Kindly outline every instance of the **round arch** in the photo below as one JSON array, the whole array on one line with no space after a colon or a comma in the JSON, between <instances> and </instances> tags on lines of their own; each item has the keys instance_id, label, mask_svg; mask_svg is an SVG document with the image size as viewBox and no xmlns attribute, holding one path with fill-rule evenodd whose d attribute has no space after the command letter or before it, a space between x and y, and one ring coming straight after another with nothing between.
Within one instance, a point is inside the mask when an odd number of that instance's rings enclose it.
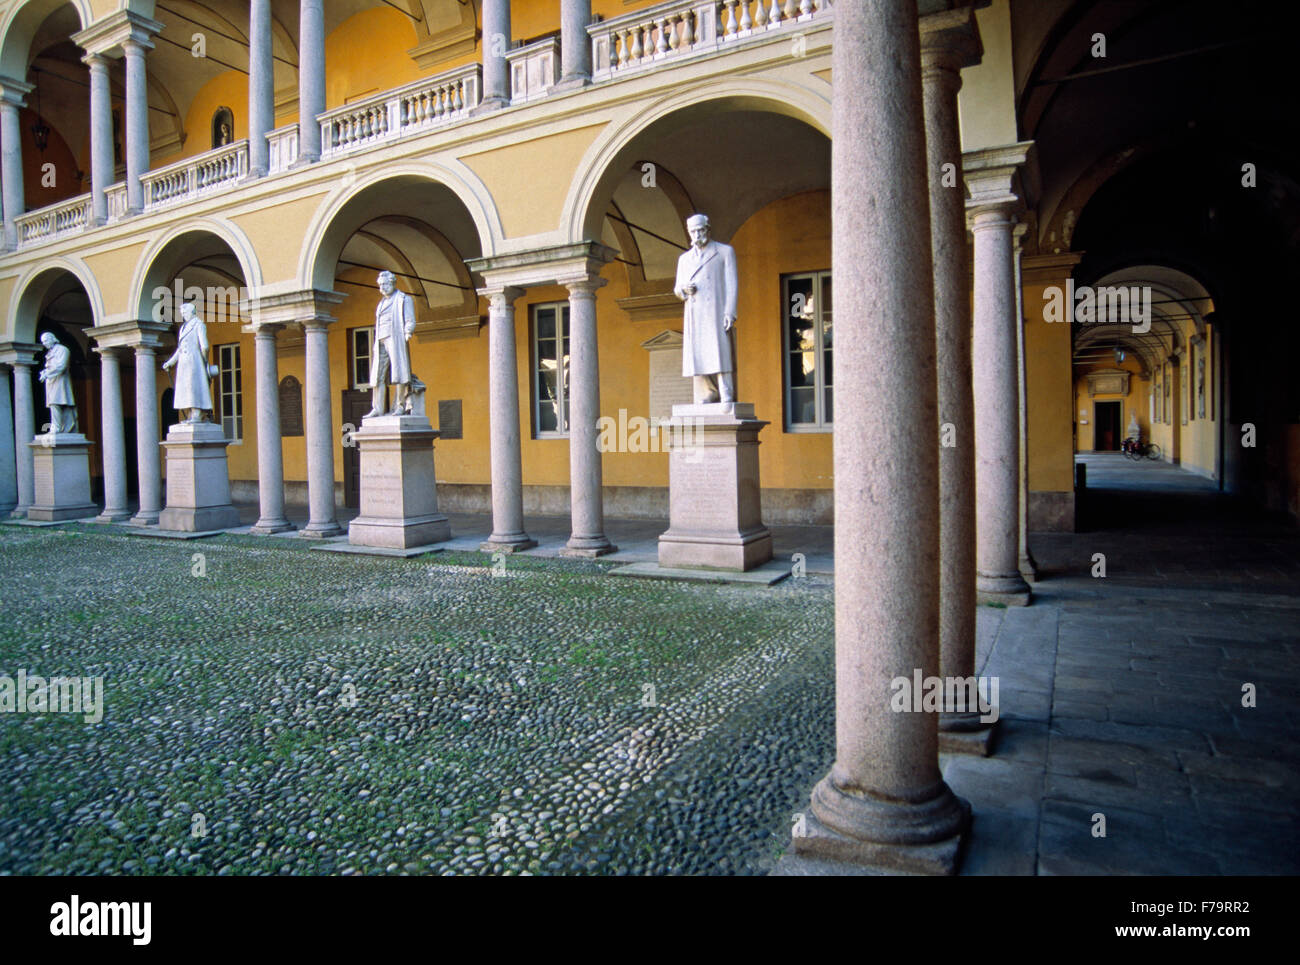
<instances>
[{"instance_id":1,"label":"round arch","mask_svg":"<svg viewBox=\"0 0 1300 965\"><path fill-rule=\"evenodd\" d=\"M464 166L458 163L450 165L433 162L412 162L388 167L362 178L350 172L340 187L324 201L308 226L300 256L297 278L300 289L329 290L333 284L336 263L345 243L353 232L340 222L340 217L359 196L388 182L399 182L403 179L415 179L446 190L460 203L472 223L482 255L495 253L504 234L499 215L485 185Z\"/></svg>"},{"instance_id":2,"label":"round arch","mask_svg":"<svg viewBox=\"0 0 1300 965\"><path fill-rule=\"evenodd\" d=\"M54 12L65 5L70 5L76 10L82 30L90 26L95 18L90 0L27 0L12 7L0 22L0 76L21 80L27 73L31 44L42 23Z\"/></svg>"},{"instance_id":3,"label":"round arch","mask_svg":"<svg viewBox=\"0 0 1300 965\"><path fill-rule=\"evenodd\" d=\"M67 274L75 278L87 295L92 313L92 325L100 325L104 317L102 297L94 275L82 261L62 256L42 260L40 264L29 269L14 288L8 315L13 320L12 339L18 342L34 342L37 322L48 295L61 276Z\"/></svg>"},{"instance_id":4,"label":"round arch","mask_svg":"<svg viewBox=\"0 0 1300 965\"><path fill-rule=\"evenodd\" d=\"M747 77L708 84L669 94L621 125L610 125L587 150L565 200L560 228L569 244L598 238L606 210L596 201L611 191L623 173L621 161L632 161L639 136L676 113L686 119L697 110L749 110L783 115L802 122L830 138L830 87L823 96L809 88L776 81Z\"/></svg>"},{"instance_id":5,"label":"round arch","mask_svg":"<svg viewBox=\"0 0 1300 965\"><path fill-rule=\"evenodd\" d=\"M154 241L139 260L131 286L138 320L148 319L152 314L150 293L157 287L167 284L170 280L171 268L164 263L162 256L177 242L189 236L210 236L220 240L230 251L238 261L244 280L244 286L255 292L263 283L260 265L251 242L241 230L227 221L208 218L202 218L172 229Z\"/></svg>"}]
</instances>

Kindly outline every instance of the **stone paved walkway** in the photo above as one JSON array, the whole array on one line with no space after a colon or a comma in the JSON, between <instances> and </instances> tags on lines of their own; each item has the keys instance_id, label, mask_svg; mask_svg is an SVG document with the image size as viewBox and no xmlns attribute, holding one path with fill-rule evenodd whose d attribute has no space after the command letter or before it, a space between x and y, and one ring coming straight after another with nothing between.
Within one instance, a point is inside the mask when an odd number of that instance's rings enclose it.
<instances>
[{"instance_id":1,"label":"stone paved walkway","mask_svg":"<svg viewBox=\"0 0 1300 965\"><path fill-rule=\"evenodd\" d=\"M819 572L763 590L608 579L610 563L546 559L566 534L563 520L529 520L543 547L508 562L506 579L492 576L487 556L457 551L411 560L357 558L308 551L307 541L232 535L191 543L130 537L114 526L0 527L0 577L7 587L0 670L104 675L106 722L89 727L67 716L0 714L0 872L769 873L788 844L791 825L833 754L832 586ZM1002 737L992 758L944 758L944 774L976 814L962 873L1294 873L1300 870L1300 673L1300 535L1275 520L1238 512L1205 481L1171 467L1091 458L1085 532L1033 539L1043 577L1030 608L979 611L980 672L1001 678ZM610 534L628 553L649 552L661 523L611 521ZM779 533L778 551L829 555L829 531ZM453 522L475 545L487 520L466 516ZM1241 686L1255 684L1259 706L1241 707ZM1089 575L1097 552L1106 554L1107 577ZM204 553L207 576L192 575L193 553ZM1106 816L1106 838L1092 836L1095 814ZM203 813L206 835L193 836L194 814Z\"/></svg>"}]
</instances>

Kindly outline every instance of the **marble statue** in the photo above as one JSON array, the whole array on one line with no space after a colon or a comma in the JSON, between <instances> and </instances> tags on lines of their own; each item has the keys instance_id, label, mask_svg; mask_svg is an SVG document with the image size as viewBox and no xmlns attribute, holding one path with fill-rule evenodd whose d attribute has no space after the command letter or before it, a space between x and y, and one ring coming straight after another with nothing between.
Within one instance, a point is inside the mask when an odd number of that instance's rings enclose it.
<instances>
[{"instance_id":1,"label":"marble statue","mask_svg":"<svg viewBox=\"0 0 1300 965\"><path fill-rule=\"evenodd\" d=\"M214 374L208 363L209 344L205 324L197 314L193 303L186 302L181 306L182 324L178 334L176 352L161 366L166 370L176 367L173 405L179 411L189 411L183 421L192 424L204 421L204 413L214 410L209 379Z\"/></svg>"},{"instance_id":2,"label":"marble statue","mask_svg":"<svg viewBox=\"0 0 1300 965\"><path fill-rule=\"evenodd\" d=\"M694 403L735 403L733 334L736 320L738 287L734 248L710 239L710 222L704 214L693 214L686 223L692 244L678 259L674 293L685 302L683 340L683 376L693 377Z\"/></svg>"},{"instance_id":3,"label":"marble statue","mask_svg":"<svg viewBox=\"0 0 1300 965\"><path fill-rule=\"evenodd\" d=\"M1136 411L1132 411L1126 432L1126 438L1130 438L1136 440L1140 440L1140 425Z\"/></svg>"},{"instance_id":4,"label":"marble statue","mask_svg":"<svg viewBox=\"0 0 1300 965\"><path fill-rule=\"evenodd\" d=\"M411 412L411 392L413 380L407 343L414 331L416 323L412 296L396 289L394 273L386 270L378 275L378 284L382 297L376 309L375 320L374 349L371 363L372 407L367 417L381 416L385 411L387 385L390 380L396 387L394 407L390 414L397 415Z\"/></svg>"},{"instance_id":5,"label":"marble statue","mask_svg":"<svg viewBox=\"0 0 1300 965\"><path fill-rule=\"evenodd\" d=\"M39 381L45 385L46 406L51 410L51 433L77 433L77 415L69 371L70 352L50 333L46 332L39 337L46 351L44 365L39 374Z\"/></svg>"}]
</instances>

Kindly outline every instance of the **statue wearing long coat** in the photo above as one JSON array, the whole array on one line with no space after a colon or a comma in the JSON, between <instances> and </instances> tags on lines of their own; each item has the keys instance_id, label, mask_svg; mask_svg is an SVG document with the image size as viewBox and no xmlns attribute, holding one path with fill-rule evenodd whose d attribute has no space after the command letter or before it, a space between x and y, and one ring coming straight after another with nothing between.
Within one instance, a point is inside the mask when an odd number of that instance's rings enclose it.
<instances>
[{"instance_id":1,"label":"statue wearing long coat","mask_svg":"<svg viewBox=\"0 0 1300 965\"><path fill-rule=\"evenodd\" d=\"M69 349L56 341L46 352L43 369L46 406L71 406L75 404L68 368L70 359Z\"/></svg>"},{"instance_id":2,"label":"statue wearing long coat","mask_svg":"<svg viewBox=\"0 0 1300 965\"><path fill-rule=\"evenodd\" d=\"M710 239L702 248L691 247L679 257L674 290L678 297L685 299L683 341L683 376L711 375L735 371L730 333L724 329L724 316L737 317L738 280L735 253L731 246ZM682 289L691 283L696 286L696 293L688 298Z\"/></svg>"},{"instance_id":3,"label":"statue wearing long coat","mask_svg":"<svg viewBox=\"0 0 1300 965\"><path fill-rule=\"evenodd\" d=\"M173 407L179 410L192 409L212 411L213 407L208 370L209 345L205 323L195 314L183 322L177 337L177 350L168 361L176 366L175 373Z\"/></svg>"},{"instance_id":4,"label":"statue wearing long coat","mask_svg":"<svg viewBox=\"0 0 1300 965\"><path fill-rule=\"evenodd\" d=\"M396 385L408 384L412 379L407 339L414 330L416 323L412 296L395 288L391 295L382 298L376 308L375 339L377 348L383 346L389 364L388 381ZM381 354L377 349L372 356L370 379L372 385L379 385Z\"/></svg>"}]
</instances>

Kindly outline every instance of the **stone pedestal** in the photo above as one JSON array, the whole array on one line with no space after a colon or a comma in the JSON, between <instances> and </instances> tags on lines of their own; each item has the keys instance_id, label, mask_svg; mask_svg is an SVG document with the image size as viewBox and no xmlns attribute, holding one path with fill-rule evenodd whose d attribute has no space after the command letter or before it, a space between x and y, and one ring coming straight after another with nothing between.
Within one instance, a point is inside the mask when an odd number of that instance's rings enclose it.
<instances>
[{"instance_id":1,"label":"stone pedestal","mask_svg":"<svg viewBox=\"0 0 1300 965\"><path fill-rule=\"evenodd\" d=\"M424 414L367 417L353 434L360 455L360 515L349 525L349 542L353 545L405 549L448 540L451 536L448 518L438 511L435 477L433 442L438 435Z\"/></svg>"},{"instance_id":2,"label":"stone pedestal","mask_svg":"<svg viewBox=\"0 0 1300 965\"><path fill-rule=\"evenodd\" d=\"M32 452L34 471L34 500L26 515L31 520L48 522L92 517L98 514L98 506L91 502L88 449L90 444L81 433L48 433L36 436L28 444Z\"/></svg>"},{"instance_id":3,"label":"stone pedestal","mask_svg":"<svg viewBox=\"0 0 1300 965\"><path fill-rule=\"evenodd\" d=\"M181 423L170 427L165 441L161 443L165 453L166 467L166 505L159 516L159 529L174 531L201 532L232 528L239 524L238 512L231 503L228 474L226 448L230 443L220 426L212 423Z\"/></svg>"},{"instance_id":4,"label":"stone pedestal","mask_svg":"<svg viewBox=\"0 0 1300 965\"><path fill-rule=\"evenodd\" d=\"M748 571L772 559L771 533L761 522L758 434L768 423L755 418L752 404L740 403L674 405L672 419L665 423L669 430L670 476L670 529L658 538L658 565L667 568L700 568Z\"/></svg>"}]
</instances>

